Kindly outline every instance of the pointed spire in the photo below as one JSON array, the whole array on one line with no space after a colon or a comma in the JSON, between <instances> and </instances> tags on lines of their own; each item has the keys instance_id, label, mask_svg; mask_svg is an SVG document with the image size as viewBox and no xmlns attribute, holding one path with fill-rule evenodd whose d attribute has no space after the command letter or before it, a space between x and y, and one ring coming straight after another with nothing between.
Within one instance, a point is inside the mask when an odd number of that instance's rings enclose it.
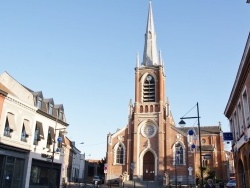
<instances>
[{"instance_id":1,"label":"pointed spire","mask_svg":"<svg viewBox=\"0 0 250 188\"><path fill-rule=\"evenodd\" d=\"M133 109L132 99L130 99L128 107L128 118L130 119L132 117Z\"/></svg>"},{"instance_id":2,"label":"pointed spire","mask_svg":"<svg viewBox=\"0 0 250 188\"><path fill-rule=\"evenodd\" d=\"M164 61L162 61L163 73L164 76L167 76L165 75L164 66Z\"/></svg>"},{"instance_id":3,"label":"pointed spire","mask_svg":"<svg viewBox=\"0 0 250 188\"><path fill-rule=\"evenodd\" d=\"M148 17L146 30L145 39L144 51L143 58L143 63L141 63L145 66L148 66L159 65L158 57L157 53L156 38L155 30L154 25L152 8L151 1L149 3Z\"/></svg>"},{"instance_id":4,"label":"pointed spire","mask_svg":"<svg viewBox=\"0 0 250 188\"><path fill-rule=\"evenodd\" d=\"M162 55L161 54L161 49L159 52L159 64L162 65L163 65Z\"/></svg>"},{"instance_id":5,"label":"pointed spire","mask_svg":"<svg viewBox=\"0 0 250 188\"><path fill-rule=\"evenodd\" d=\"M132 99L130 99L129 104L130 107L133 106L132 101Z\"/></svg>"},{"instance_id":6,"label":"pointed spire","mask_svg":"<svg viewBox=\"0 0 250 188\"><path fill-rule=\"evenodd\" d=\"M163 75L165 76L164 66L164 62L162 57L161 50L159 52L159 65L161 65L163 69Z\"/></svg>"},{"instance_id":7,"label":"pointed spire","mask_svg":"<svg viewBox=\"0 0 250 188\"><path fill-rule=\"evenodd\" d=\"M139 53L137 51L136 58L136 66L138 69L140 65L139 64Z\"/></svg>"}]
</instances>

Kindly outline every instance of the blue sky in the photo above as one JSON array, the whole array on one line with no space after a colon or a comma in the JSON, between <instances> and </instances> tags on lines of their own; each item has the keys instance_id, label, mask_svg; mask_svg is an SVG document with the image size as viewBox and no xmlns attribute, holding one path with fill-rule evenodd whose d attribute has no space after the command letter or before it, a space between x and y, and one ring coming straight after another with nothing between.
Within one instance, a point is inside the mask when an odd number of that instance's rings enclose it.
<instances>
[{"instance_id":1,"label":"blue sky","mask_svg":"<svg viewBox=\"0 0 250 188\"><path fill-rule=\"evenodd\" d=\"M84 141L84 145L77 145L80 150L88 156L87 158L100 159L105 156L106 146L106 135L126 126L128 114L128 104L130 99L134 100L134 70L137 51L142 61L148 5L148 0L129 0L125 1L109 0L104 1L96 0L35 0L29 0L23 1L13 0L11 1L0 1L0 73L6 71L19 82L35 91L42 91L45 98L53 98L55 103L64 105L67 121L70 125L67 136L77 143ZM186 114L198 101L200 107L201 125L217 125L220 120L224 131L229 131L228 122L224 115L224 110L232 88L249 32L250 7L245 0L230 1L226 0L175 1L167 0L153 0L152 2L158 49L162 51L162 56L165 64L167 96L170 102L172 113L178 125L179 118ZM193 110L187 115L195 115L197 111ZM195 121L189 120L188 125L192 126Z\"/></svg>"}]
</instances>

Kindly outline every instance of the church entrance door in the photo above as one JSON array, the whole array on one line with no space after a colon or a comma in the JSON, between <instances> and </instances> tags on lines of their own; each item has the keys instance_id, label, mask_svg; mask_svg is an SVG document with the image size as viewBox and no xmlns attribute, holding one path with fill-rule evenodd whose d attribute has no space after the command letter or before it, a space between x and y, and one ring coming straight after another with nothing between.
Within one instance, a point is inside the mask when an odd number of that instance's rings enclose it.
<instances>
[{"instance_id":1,"label":"church entrance door","mask_svg":"<svg viewBox=\"0 0 250 188\"><path fill-rule=\"evenodd\" d=\"M149 152L146 152L143 158L143 180L146 181L154 181L155 175L155 171L154 167L155 165L154 160L154 156L152 152L148 151Z\"/></svg>"}]
</instances>

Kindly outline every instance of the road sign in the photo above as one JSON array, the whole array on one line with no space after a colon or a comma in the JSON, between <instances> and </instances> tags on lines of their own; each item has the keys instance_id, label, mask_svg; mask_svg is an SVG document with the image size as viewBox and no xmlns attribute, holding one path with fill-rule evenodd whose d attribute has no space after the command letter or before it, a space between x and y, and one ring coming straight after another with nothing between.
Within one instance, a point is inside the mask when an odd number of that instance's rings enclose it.
<instances>
[{"instance_id":1,"label":"road sign","mask_svg":"<svg viewBox=\"0 0 250 188\"><path fill-rule=\"evenodd\" d=\"M57 140L58 142L62 142L62 137L58 137Z\"/></svg>"},{"instance_id":2,"label":"road sign","mask_svg":"<svg viewBox=\"0 0 250 188\"><path fill-rule=\"evenodd\" d=\"M105 163L104 166L104 172L106 175L108 168L107 163Z\"/></svg>"},{"instance_id":3,"label":"road sign","mask_svg":"<svg viewBox=\"0 0 250 188\"><path fill-rule=\"evenodd\" d=\"M232 132L224 132L223 135L223 140L226 141L232 141L233 140L233 136Z\"/></svg>"}]
</instances>

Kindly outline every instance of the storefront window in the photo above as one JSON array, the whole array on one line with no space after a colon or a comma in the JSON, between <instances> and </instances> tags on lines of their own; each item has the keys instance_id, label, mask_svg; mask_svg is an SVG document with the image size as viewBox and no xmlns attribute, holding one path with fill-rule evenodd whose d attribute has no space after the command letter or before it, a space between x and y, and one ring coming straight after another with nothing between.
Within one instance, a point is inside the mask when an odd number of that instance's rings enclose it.
<instances>
[{"instance_id":1,"label":"storefront window","mask_svg":"<svg viewBox=\"0 0 250 188\"><path fill-rule=\"evenodd\" d=\"M41 161L33 160L31 169L30 178L30 187L50 186L52 187L54 186L58 186L60 181L59 182L60 176L60 170L61 166L57 164L53 164L53 170L52 167L52 163L43 162Z\"/></svg>"},{"instance_id":2,"label":"storefront window","mask_svg":"<svg viewBox=\"0 0 250 188\"><path fill-rule=\"evenodd\" d=\"M0 188L21 188L22 186L23 177L24 163L24 159L21 159L9 156L4 156L0 155Z\"/></svg>"}]
</instances>

